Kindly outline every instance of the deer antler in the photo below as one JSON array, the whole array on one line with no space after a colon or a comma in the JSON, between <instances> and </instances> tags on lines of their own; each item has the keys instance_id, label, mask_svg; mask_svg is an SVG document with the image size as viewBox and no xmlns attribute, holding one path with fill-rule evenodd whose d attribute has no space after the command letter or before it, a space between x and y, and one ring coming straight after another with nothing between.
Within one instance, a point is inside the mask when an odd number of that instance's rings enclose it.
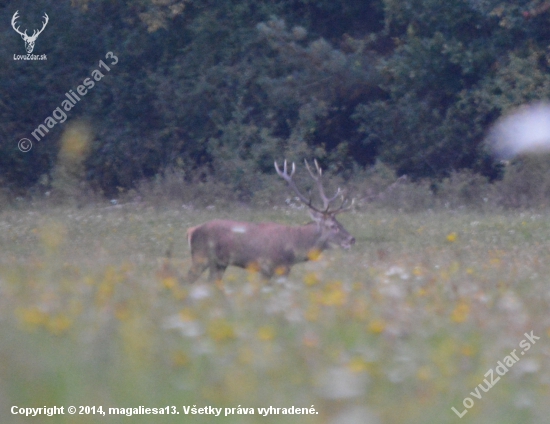
<instances>
[{"instance_id":1,"label":"deer antler","mask_svg":"<svg viewBox=\"0 0 550 424\"><path fill-rule=\"evenodd\" d=\"M312 205L312 199L305 196L299 191L292 178L295 172L295 164L292 162L292 169L290 175L288 174L287 167L287 162L285 159L283 166L283 170L282 173L276 161L274 164L278 175L282 177L296 193L301 201L314 211L327 215L331 215L333 216L339 213L350 210L353 206L353 201L349 206L344 207L347 201L342 194L343 193L339 187L334 196L329 198L326 196L322 182L322 170L315 159L314 162L317 174L315 175L308 164L307 160L304 161L307 169L310 175L316 183L323 206L321 210ZM335 210L329 212L330 204L341 195L342 195L342 204Z\"/></svg>"},{"instance_id":2,"label":"deer antler","mask_svg":"<svg viewBox=\"0 0 550 424\"><path fill-rule=\"evenodd\" d=\"M355 198L353 198L350 204L346 206L344 206L346 203L348 199L342 197L342 203L339 208L335 210L330 212L331 215L334 215L351 210L353 207L355 203Z\"/></svg>"},{"instance_id":3,"label":"deer antler","mask_svg":"<svg viewBox=\"0 0 550 424\"><path fill-rule=\"evenodd\" d=\"M326 197L322 183L321 179L322 177L322 170L319 166L315 158L314 161L317 173L316 177L311 170L307 160L304 160L307 169L310 175L314 180L316 182L321 199L323 202L323 208L325 213L327 213L329 208L330 203L334 201L341 193L340 187L337 191L333 197L329 198Z\"/></svg>"},{"instance_id":4,"label":"deer antler","mask_svg":"<svg viewBox=\"0 0 550 424\"><path fill-rule=\"evenodd\" d=\"M314 211L321 213L324 211L319 210L312 205L312 200L305 197L299 190L292 179L295 172L295 165L293 161L292 165L292 169L290 175L288 174L287 169L287 163L286 158L283 165L283 171L281 172L278 165L276 161L274 163L276 171L280 177L282 177L295 192L301 201Z\"/></svg>"}]
</instances>

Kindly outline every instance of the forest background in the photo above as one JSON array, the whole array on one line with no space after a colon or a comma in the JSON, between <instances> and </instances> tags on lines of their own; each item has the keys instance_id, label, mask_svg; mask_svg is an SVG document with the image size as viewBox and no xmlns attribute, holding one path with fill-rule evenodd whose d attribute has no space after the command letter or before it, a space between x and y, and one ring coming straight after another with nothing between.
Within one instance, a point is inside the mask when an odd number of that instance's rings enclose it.
<instances>
[{"instance_id":1,"label":"forest background","mask_svg":"<svg viewBox=\"0 0 550 424\"><path fill-rule=\"evenodd\" d=\"M125 194L136 196L162 183L167 196L197 199L197 192L207 197L205 203L221 198L242 202L267 202L284 186L274 181L273 160L316 158L331 175L347 182L361 199L378 198L400 176L406 175L407 190L417 199L450 192L473 203L491 200L503 206L529 206L549 203L550 179L546 174L548 161L516 161L506 172L498 158L492 158L483 142L491 125L506 113L524 104L550 98L549 43L550 2L540 1L461 0L450 2L435 0L338 0L216 1L142 0L134 1L76 0L68 1L7 1L0 9L2 36L0 78L0 181L3 199L67 192L93 194L115 198ZM58 123L38 142L30 135L93 71L111 50L120 60L68 113L67 123ZM25 53L23 41L9 23L18 9L20 29L39 29L45 12L49 17L49 24L37 39L34 54L47 54L47 61L14 60L14 56ZM85 129L66 149L79 153L70 165L63 165L63 132L76 123ZM33 141L33 150L23 154L16 145L22 137Z\"/></svg>"}]
</instances>

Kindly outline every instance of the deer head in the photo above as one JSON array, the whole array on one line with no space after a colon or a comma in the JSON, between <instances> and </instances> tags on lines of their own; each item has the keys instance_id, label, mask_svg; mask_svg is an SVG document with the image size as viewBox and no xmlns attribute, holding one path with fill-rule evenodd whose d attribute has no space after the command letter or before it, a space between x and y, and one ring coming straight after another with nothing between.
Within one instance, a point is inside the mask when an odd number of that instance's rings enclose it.
<instances>
[{"instance_id":1,"label":"deer head","mask_svg":"<svg viewBox=\"0 0 550 424\"><path fill-rule=\"evenodd\" d=\"M349 249L355 242L354 237L350 235L347 231L336 219L336 215L342 212L350 210L353 205L353 201L350 205L346 206L347 202L342 193L339 187L335 194L330 198L326 196L322 182L322 170L315 159L314 162L316 173L312 171L307 161L304 161L307 169L310 175L315 182L321 199L324 205L320 208L313 206L311 196L309 199L301 193L292 179L295 172L295 165L293 162L290 174L288 173L287 162L285 159L282 172L277 163L274 163L276 171L280 177L282 177L294 191L298 197L308 208L311 217L317 225L317 227L321 234L319 242L322 247L333 245L337 245L345 249ZM340 195L342 198L342 203L338 208L331 210L329 205L336 200Z\"/></svg>"},{"instance_id":2,"label":"deer head","mask_svg":"<svg viewBox=\"0 0 550 424\"><path fill-rule=\"evenodd\" d=\"M41 30L34 30L32 35L30 36L27 35L26 30L24 32L20 32L19 27L16 27L16 21L18 18L18 11L16 11L12 18L11 24L14 30L19 34L20 34L25 43L26 52L31 53L33 51L36 39L45 28L49 20L48 14L44 13L44 21Z\"/></svg>"}]
</instances>

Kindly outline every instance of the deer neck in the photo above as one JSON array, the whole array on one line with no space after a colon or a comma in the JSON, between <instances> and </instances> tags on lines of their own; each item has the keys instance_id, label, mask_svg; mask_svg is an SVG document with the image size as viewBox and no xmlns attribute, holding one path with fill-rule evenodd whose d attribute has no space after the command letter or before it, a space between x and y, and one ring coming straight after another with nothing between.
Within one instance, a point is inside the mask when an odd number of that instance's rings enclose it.
<instances>
[{"instance_id":1,"label":"deer neck","mask_svg":"<svg viewBox=\"0 0 550 424\"><path fill-rule=\"evenodd\" d=\"M327 248L327 243L323 236L322 228L316 222L311 222L305 225L297 227L291 227L291 236L296 253L305 260L310 259L316 252L319 253Z\"/></svg>"}]
</instances>

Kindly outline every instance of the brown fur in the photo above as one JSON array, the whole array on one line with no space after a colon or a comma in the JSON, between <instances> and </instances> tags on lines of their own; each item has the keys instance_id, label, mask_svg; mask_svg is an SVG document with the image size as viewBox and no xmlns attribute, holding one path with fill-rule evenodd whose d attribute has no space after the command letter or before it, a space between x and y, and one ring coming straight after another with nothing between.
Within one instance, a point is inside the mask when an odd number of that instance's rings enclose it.
<instances>
[{"instance_id":1,"label":"brown fur","mask_svg":"<svg viewBox=\"0 0 550 424\"><path fill-rule=\"evenodd\" d=\"M189 247L191 248L191 242L193 234L195 231L199 226L195 226L187 229L187 238Z\"/></svg>"},{"instance_id":2,"label":"brown fur","mask_svg":"<svg viewBox=\"0 0 550 424\"><path fill-rule=\"evenodd\" d=\"M290 226L274 223L254 223L225 220L213 220L201 225L189 228L187 232L193 263L187 278L189 283L195 282L206 268L210 270L209 281L221 280L226 267L230 265L260 272L268 280L273 274L286 275L294 264L307 261L318 256L318 253L335 244L348 248L356 240L332 217L326 217L319 222L315 222L301 226Z\"/></svg>"}]
</instances>

